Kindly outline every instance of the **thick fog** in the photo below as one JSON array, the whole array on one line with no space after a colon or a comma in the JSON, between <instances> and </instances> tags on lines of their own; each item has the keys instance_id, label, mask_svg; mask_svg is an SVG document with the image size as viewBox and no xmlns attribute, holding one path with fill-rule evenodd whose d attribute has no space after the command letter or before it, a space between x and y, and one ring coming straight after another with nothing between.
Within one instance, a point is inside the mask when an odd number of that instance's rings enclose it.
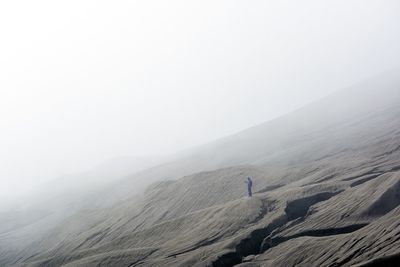
<instances>
[{"instance_id":1,"label":"thick fog","mask_svg":"<svg viewBox=\"0 0 400 267\"><path fill-rule=\"evenodd\" d=\"M400 61L400 35L398 30L400 23L400 2L396 0L374 1L184 1L1 1L0 6L0 197L1 202L4 197L20 196L41 183L72 173L90 171L110 160L119 167L119 158L123 156L124 175L163 161L167 155L232 134L289 112L340 89L396 67Z\"/></svg>"}]
</instances>

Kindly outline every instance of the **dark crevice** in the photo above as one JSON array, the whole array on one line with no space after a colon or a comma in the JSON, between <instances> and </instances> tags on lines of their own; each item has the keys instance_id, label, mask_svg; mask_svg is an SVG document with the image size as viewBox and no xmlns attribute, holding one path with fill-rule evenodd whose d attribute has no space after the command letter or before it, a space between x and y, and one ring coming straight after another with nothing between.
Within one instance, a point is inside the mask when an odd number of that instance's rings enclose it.
<instances>
[{"instance_id":1,"label":"dark crevice","mask_svg":"<svg viewBox=\"0 0 400 267\"><path fill-rule=\"evenodd\" d=\"M251 232L250 236L240 241L238 245L236 247L236 252L240 254L243 258L244 257L251 255L259 254L261 245L264 239L268 236L276 229L286 224L287 222L287 216L282 215L271 223L265 228L258 229Z\"/></svg>"},{"instance_id":2,"label":"dark crevice","mask_svg":"<svg viewBox=\"0 0 400 267\"><path fill-rule=\"evenodd\" d=\"M375 178L383 174L382 172L377 172L372 171L365 173L361 175L356 176L343 179L342 181L350 181L361 178L367 178L371 177Z\"/></svg>"},{"instance_id":3,"label":"dark crevice","mask_svg":"<svg viewBox=\"0 0 400 267\"><path fill-rule=\"evenodd\" d=\"M350 187L354 187L376 178L388 172L394 172L400 170L400 164L399 166L395 166L386 171L382 171L376 172L377 167L368 172L361 175L344 179L341 181L350 181L352 180L359 179L359 180L354 182L351 185L350 183ZM361 179L358 178L363 178Z\"/></svg>"},{"instance_id":4,"label":"dark crevice","mask_svg":"<svg viewBox=\"0 0 400 267\"><path fill-rule=\"evenodd\" d=\"M213 262L211 266L215 267L224 266L232 266L242 263L242 258L239 253L238 253L234 251L222 255L218 257L218 259Z\"/></svg>"},{"instance_id":5,"label":"dark crevice","mask_svg":"<svg viewBox=\"0 0 400 267\"><path fill-rule=\"evenodd\" d=\"M342 192L341 190L337 192L325 192L287 202L285 210L285 214L282 215L269 224L266 228L257 229L251 232L248 237L241 240L237 246L236 244L235 250L220 256L210 264L214 267L230 267L243 262L242 259L250 255L256 255L262 253L262 246L265 239L273 233L277 229L286 225L288 222L300 219L307 215L309 208L316 203L324 201Z\"/></svg>"},{"instance_id":6,"label":"dark crevice","mask_svg":"<svg viewBox=\"0 0 400 267\"><path fill-rule=\"evenodd\" d=\"M210 245L214 243L220 239L219 233L207 239L198 242L192 247L183 251L172 254L166 257L175 257L179 255L187 253L198 249L202 247ZM275 202L277 201L272 201L262 200L262 206L260 214L252 221L248 224L252 224L256 223L266 216L267 213L275 209ZM226 258L224 258L225 262Z\"/></svg>"},{"instance_id":7,"label":"dark crevice","mask_svg":"<svg viewBox=\"0 0 400 267\"><path fill-rule=\"evenodd\" d=\"M259 215L247 224L254 224L261 220L262 219L270 212L274 210L276 205L276 201L272 201L262 200L262 203L261 212L258 214Z\"/></svg>"},{"instance_id":8,"label":"dark crevice","mask_svg":"<svg viewBox=\"0 0 400 267\"><path fill-rule=\"evenodd\" d=\"M319 202L325 201L338 194L343 191L338 191L340 192L324 192L320 193L310 196L294 200L291 201L287 203L285 210L285 212L287 216L289 221L290 221L306 216L308 211L311 206Z\"/></svg>"},{"instance_id":9,"label":"dark crevice","mask_svg":"<svg viewBox=\"0 0 400 267\"><path fill-rule=\"evenodd\" d=\"M168 258L173 257L193 251L199 249L200 247L204 247L210 245L214 243L220 239L219 233L217 234L204 240L202 240L198 242L192 247L188 249L169 255ZM256 223L263 218L271 211L275 209L275 207L276 201L272 201L264 200L262 202L261 212L258 215L253 221L249 222L249 224L253 224Z\"/></svg>"},{"instance_id":10,"label":"dark crevice","mask_svg":"<svg viewBox=\"0 0 400 267\"><path fill-rule=\"evenodd\" d=\"M372 260L366 263L360 264L359 267L383 267L381 266L390 267L396 267L400 266L400 254L395 254L393 255L392 255L375 259Z\"/></svg>"},{"instance_id":11,"label":"dark crevice","mask_svg":"<svg viewBox=\"0 0 400 267\"><path fill-rule=\"evenodd\" d=\"M350 187L354 187L365 183L378 177L382 175L381 174L377 174L375 175L370 175L364 178L358 180L350 184Z\"/></svg>"},{"instance_id":12,"label":"dark crevice","mask_svg":"<svg viewBox=\"0 0 400 267\"><path fill-rule=\"evenodd\" d=\"M400 170L400 165L396 166L392 168L391 168L389 172L392 172Z\"/></svg>"},{"instance_id":13,"label":"dark crevice","mask_svg":"<svg viewBox=\"0 0 400 267\"><path fill-rule=\"evenodd\" d=\"M264 242L261 251L264 252L269 249L289 240L297 238L306 236L311 237L323 237L344 234L346 234L354 232L364 227L369 224L355 224L350 226L335 228L317 229L313 230L309 230L295 234L296 235L286 236L282 236L274 237L269 240L266 240L269 242Z\"/></svg>"},{"instance_id":14,"label":"dark crevice","mask_svg":"<svg viewBox=\"0 0 400 267\"><path fill-rule=\"evenodd\" d=\"M379 172L383 174L386 173L391 172L395 172L400 170L400 165L393 166L389 165L384 165L386 166L382 166L376 167L374 172L376 173Z\"/></svg>"},{"instance_id":15,"label":"dark crevice","mask_svg":"<svg viewBox=\"0 0 400 267\"><path fill-rule=\"evenodd\" d=\"M283 215L275 220L265 228L257 229L251 232L247 238L241 240L236 246L234 251L219 256L216 260L211 263L213 267L229 267L233 266L242 262L242 258L251 255L259 254L261 245L265 237L271 234L273 230L282 226L287 223L287 216Z\"/></svg>"}]
</instances>

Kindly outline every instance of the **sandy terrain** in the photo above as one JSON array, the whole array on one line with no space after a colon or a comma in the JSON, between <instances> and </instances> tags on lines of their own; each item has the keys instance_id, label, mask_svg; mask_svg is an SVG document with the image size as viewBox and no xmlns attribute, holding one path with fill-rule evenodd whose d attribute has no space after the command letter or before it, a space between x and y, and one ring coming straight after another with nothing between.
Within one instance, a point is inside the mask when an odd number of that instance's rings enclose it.
<instances>
[{"instance_id":1,"label":"sandy terrain","mask_svg":"<svg viewBox=\"0 0 400 267\"><path fill-rule=\"evenodd\" d=\"M67 216L59 217L56 212L31 215L27 222L11 227L12 222L4 223L6 216L1 214L0 233L0 266L280 266L400 266L400 77L385 75L340 92L288 115L234 135L174 156L168 163L135 174L103 189L93 201L108 200L111 204L101 208L93 202L93 209L86 203L85 208L76 210ZM132 196L136 178L155 182L141 195ZM246 197L246 186L244 182L247 176L253 177L255 195L251 198Z\"/></svg>"}]
</instances>

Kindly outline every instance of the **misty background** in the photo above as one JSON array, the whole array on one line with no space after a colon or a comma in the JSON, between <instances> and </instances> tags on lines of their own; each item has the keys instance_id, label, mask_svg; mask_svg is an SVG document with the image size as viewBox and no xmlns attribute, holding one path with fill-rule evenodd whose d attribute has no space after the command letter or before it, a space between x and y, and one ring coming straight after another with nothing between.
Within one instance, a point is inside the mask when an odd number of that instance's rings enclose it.
<instances>
[{"instance_id":1,"label":"misty background","mask_svg":"<svg viewBox=\"0 0 400 267\"><path fill-rule=\"evenodd\" d=\"M169 155L234 133L287 113L329 94L385 71L398 67L400 60L400 37L398 33L400 4L397 0L373 1L349 1L118 1L112 3L108 1L1 1L0 8L0 200L22 195L43 183L72 173L109 169L120 169L121 165L138 170L161 162Z\"/></svg>"}]
</instances>

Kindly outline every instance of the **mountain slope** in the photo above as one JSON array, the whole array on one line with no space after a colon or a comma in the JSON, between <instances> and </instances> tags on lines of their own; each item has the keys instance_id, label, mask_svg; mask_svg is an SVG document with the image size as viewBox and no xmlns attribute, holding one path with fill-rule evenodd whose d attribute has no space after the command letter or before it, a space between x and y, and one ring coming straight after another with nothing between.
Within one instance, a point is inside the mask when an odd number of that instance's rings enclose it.
<instances>
[{"instance_id":1,"label":"mountain slope","mask_svg":"<svg viewBox=\"0 0 400 267\"><path fill-rule=\"evenodd\" d=\"M400 78L392 74L379 77L340 92L288 115L237 134L175 156L169 163L143 171L117 183L102 192L103 197L113 200L115 206L83 211L60 222L53 228L45 230L41 236L22 246L18 240L26 241L31 225L0 234L0 264L9 266L231 266L238 264L245 266L348 266L356 264L370 266L383 261L394 263L398 261L400 234L400 161ZM156 181L139 199L131 194L135 179L147 179ZM244 197L246 189L243 181L248 176L253 176L256 193L253 198Z\"/></svg>"}]
</instances>

